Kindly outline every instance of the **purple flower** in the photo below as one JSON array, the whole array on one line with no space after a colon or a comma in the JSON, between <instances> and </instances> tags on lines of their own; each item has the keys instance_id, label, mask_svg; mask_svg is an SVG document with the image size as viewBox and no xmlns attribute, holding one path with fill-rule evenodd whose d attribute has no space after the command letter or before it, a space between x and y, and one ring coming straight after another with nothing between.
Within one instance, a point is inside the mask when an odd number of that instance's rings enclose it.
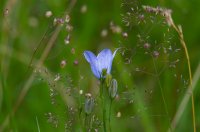
<instances>
[{"instance_id":1,"label":"purple flower","mask_svg":"<svg viewBox=\"0 0 200 132\"><path fill-rule=\"evenodd\" d=\"M116 51L112 54L111 50L109 49L105 49L101 51L97 56L97 57L90 51L84 51L84 54L85 58L90 64L93 74L99 79L102 77L102 70L105 69L106 69L108 75L109 74L110 74L112 66L112 62L117 50L114 50Z\"/></svg>"}]
</instances>

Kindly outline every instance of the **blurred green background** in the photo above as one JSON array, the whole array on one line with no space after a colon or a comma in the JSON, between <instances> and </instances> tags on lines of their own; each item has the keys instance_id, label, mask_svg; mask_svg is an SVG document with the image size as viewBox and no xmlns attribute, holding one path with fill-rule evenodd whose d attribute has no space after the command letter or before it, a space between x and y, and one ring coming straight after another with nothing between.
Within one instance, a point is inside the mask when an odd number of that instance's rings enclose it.
<instances>
[{"instance_id":1,"label":"blurred green background","mask_svg":"<svg viewBox=\"0 0 200 132\"><path fill-rule=\"evenodd\" d=\"M80 131L80 124L77 110L84 105L84 94L90 92L94 98L98 96L99 81L93 76L89 65L84 58L83 53L86 49L98 54L103 48L110 48L113 52L116 48L120 48L114 60L112 70L112 76L118 80L118 94L119 98L114 101L112 111L111 122L112 130L117 132L126 131L167 131L172 120L187 90L189 78L187 64L183 50L179 41L177 33L170 27L163 23L165 21L162 16L154 15L146 12L142 9L142 5L157 6L171 9L174 22L182 26L184 36L189 52L191 62L192 74L200 74L196 69L198 67L200 54L199 50L200 32L200 1L196 0L157 0L153 1L145 0L105 0L93 1L63 0L31 0L27 1L13 0L1 0L0 5L0 9L1 13L0 18L0 60L1 64L0 81L0 130L5 131L40 131ZM192 121L191 99L186 107L174 131L193 131ZM200 97L200 84L198 81L194 91L196 118L196 128L200 131L200 105L199 101ZM70 17L69 23L59 24L55 24L55 18L64 18L68 13ZM93 114L101 120L101 116L96 103ZM103 130L98 125L98 121L94 119L92 132L95 128L101 131ZM148 43L152 46L149 50L144 49L143 44ZM160 56L154 58L149 54L158 51ZM52 16L48 18L44 15L48 11L52 11ZM46 46L53 44L46 55ZM66 29L67 25L73 27L72 32ZM164 105L161 90L163 90L166 106ZM126 25L123 20L127 20L130 25ZM83 95L78 94L80 90L83 90ZM121 117L116 116L120 111ZM163 52L166 47L167 53ZM69 45L65 42L69 40ZM128 34L127 38L124 33ZM84 118L84 114L80 117Z\"/></svg>"}]
</instances>

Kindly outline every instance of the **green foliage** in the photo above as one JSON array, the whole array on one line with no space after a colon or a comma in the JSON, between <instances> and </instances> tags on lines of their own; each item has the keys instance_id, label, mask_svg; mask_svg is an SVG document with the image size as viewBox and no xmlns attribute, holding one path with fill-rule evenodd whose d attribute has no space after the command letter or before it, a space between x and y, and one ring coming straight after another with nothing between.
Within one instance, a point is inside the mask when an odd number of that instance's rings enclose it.
<instances>
[{"instance_id":1,"label":"green foliage","mask_svg":"<svg viewBox=\"0 0 200 132\"><path fill-rule=\"evenodd\" d=\"M199 22L200 3L198 0L186 1L154 1L120 0L86 1L70 0L66 1L50 0L45 1L31 0L27 1L7 0L2 0L0 6L1 11L0 22L0 91L0 131L79 131L89 129L93 131L96 129L103 131L102 114L99 91L99 81L93 75L89 65L84 58L83 53L86 49L97 53L105 48L110 48L113 52L117 47L119 49L113 61L111 77L117 79L117 94L113 100L110 115L112 132L131 131L166 131L168 130L180 104L187 93L189 83L189 79L187 63L184 52L180 43L178 34L172 27L168 26L164 17L158 14L145 11L141 6L146 5L157 7L158 5L172 10L172 16L175 23L182 25L183 33L188 49L190 57L192 72L195 76L196 83L194 83L194 97L196 117L196 124L197 132L200 128L200 105L198 105L200 92L199 88L199 70L195 71L198 66L200 53L199 36L200 27ZM192 117L191 100L189 100L174 131L193 131ZM85 102L92 106L85 114ZM51 11L53 15L48 17L47 11ZM66 16L70 18L65 21ZM90 97L88 101L88 93ZM50 46L49 50L46 48Z\"/></svg>"}]
</instances>

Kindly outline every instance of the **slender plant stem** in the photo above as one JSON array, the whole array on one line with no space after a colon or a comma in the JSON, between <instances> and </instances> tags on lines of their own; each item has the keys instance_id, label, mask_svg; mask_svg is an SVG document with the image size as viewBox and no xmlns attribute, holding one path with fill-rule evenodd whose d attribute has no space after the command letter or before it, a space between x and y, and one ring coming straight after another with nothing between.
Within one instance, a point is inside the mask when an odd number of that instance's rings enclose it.
<instances>
[{"instance_id":1,"label":"slender plant stem","mask_svg":"<svg viewBox=\"0 0 200 132\"><path fill-rule=\"evenodd\" d=\"M154 58L153 57L153 62L155 70L157 76L155 77L157 78L161 93L162 98L164 105L165 111L167 115L168 118L168 122L170 127L170 131L172 131L170 120L169 113L167 107L166 98L165 100L164 93L163 88L162 88L160 80L158 75L159 75L155 62Z\"/></svg>"},{"instance_id":2,"label":"slender plant stem","mask_svg":"<svg viewBox=\"0 0 200 132\"><path fill-rule=\"evenodd\" d=\"M109 128L110 132L111 132L111 123L110 125L111 119L111 111L113 99L110 100L109 115Z\"/></svg>"},{"instance_id":3,"label":"slender plant stem","mask_svg":"<svg viewBox=\"0 0 200 132\"><path fill-rule=\"evenodd\" d=\"M34 79L34 73L32 73L25 84L21 91L15 104L13 109L10 113L10 114L7 115L0 127L0 131L3 131L7 125L8 125L10 116L13 116L19 107L25 96L30 88L31 85ZM55 43L55 41L57 38L61 30L61 27L58 26L55 30L52 36L48 42L47 46L46 46L44 51L42 55L36 65L36 67L42 67L44 61L47 57L52 48ZM70 13L73 7L75 6L76 0L72 0L65 14Z\"/></svg>"},{"instance_id":4,"label":"slender plant stem","mask_svg":"<svg viewBox=\"0 0 200 132\"><path fill-rule=\"evenodd\" d=\"M88 127L87 123L88 125L87 120L88 115L86 113L85 115L85 122L84 120L85 124L85 131L87 131L87 127L88 129L87 125Z\"/></svg>"},{"instance_id":5,"label":"slender plant stem","mask_svg":"<svg viewBox=\"0 0 200 132\"><path fill-rule=\"evenodd\" d=\"M184 50L187 61L188 68L189 78L189 87L188 87L190 90L191 94L192 106L191 105L192 109L192 113L193 123L193 128L194 132L196 132L196 125L195 112L195 108L194 97L192 87L192 75L190 61L188 50L186 44L184 40L183 34L181 26L178 26L178 27L173 23L172 22L172 27L175 29L179 36L180 42ZM174 129L177 123L176 121L173 125L174 127Z\"/></svg>"},{"instance_id":6,"label":"slender plant stem","mask_svg":"<svg viewBox=\"0 0 200 132\"><path fill-rule=\"evenodd\" d=\"M104 132L106 132L107 131L106 126L106 107L105 109L106 101L105 92L106 92L104 88L104 81L105 80L101 79L100 89L100 93L103 109L102 107L103 119L103 124Z\"/></svg>"},{"instance_id":7,"label":"slender plant stem","mask_svg":"<svg viewBox=\"0 0 200 132\"><path fill-rule=\"evenodd\" d=\"M187 93L190 93L190 89L189 87L191 86L188 86L188 87L187 91L186 91L184 96L178 108L171 124L172 124L172 128L175 129L175 127L178 121L180 120L181 116L183 113L188 103L191 96L192 95ZM193 77L193 82L192 89L194 92L194 88L195 89L197 84L200 77L200 62L198 66L196 69L195 73Z\"/></svg>"}]
</instances>

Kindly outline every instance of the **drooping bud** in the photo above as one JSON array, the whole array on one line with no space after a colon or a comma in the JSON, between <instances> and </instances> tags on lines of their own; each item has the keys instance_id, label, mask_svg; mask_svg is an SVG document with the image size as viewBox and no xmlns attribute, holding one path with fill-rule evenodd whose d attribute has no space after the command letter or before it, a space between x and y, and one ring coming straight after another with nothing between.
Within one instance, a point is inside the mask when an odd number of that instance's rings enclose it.
<instances>
[{"instance_id":1,"label":"drooping bud","mask_svg":"<svg viewBox=\"0 0 200 132\"><path fill-rule=\"evenodd\" d=\"M90 114L92 112L94 105L94 100L91 96L87 96L85 102L85 112L86 114Z\"/></svg>"},{"instance_id":2,"label":"drooping bud","mask_svg":"<svg viewBox=\"0 0 200 132\"><path fill-rule=\"evenodd\" d=\"M111 83L110 84L109 91L109 95L112 99L115 98L115 97L117 93L118 85L116 79L112 79Z\"/></svg>"},{"instance_id":3,"label":"drooping bud","mask_svg":"<svg viewBox=\"0 0 200 132\"><path fill-rule=\"evenodd\" d=\"M106 81L105 79L106 83L106 86L109 87L111 83L112 77L112 75L111 74L107 74L106 77Z\"/></svg>"}]
</instances>

